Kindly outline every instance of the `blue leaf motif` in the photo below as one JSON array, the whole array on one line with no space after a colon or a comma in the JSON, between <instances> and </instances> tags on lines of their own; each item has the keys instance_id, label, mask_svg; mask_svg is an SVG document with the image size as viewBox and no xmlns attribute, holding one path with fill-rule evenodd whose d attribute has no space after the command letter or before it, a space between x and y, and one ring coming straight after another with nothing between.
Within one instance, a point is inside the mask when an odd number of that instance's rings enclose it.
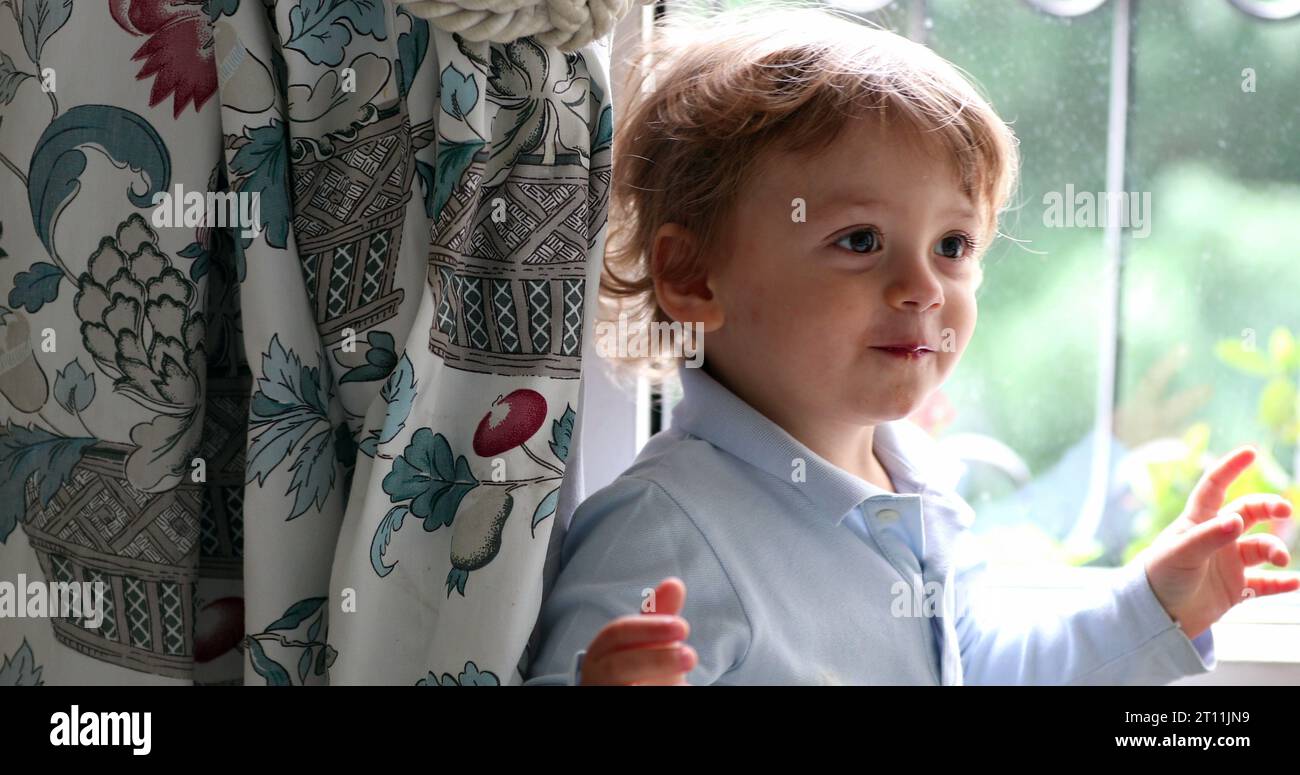
<instances>
[{"instance_id":1,"label":"blue leaf motif","mask_svg":"<svg viewBox=\"0 0 1300 775\"><path fill-rule=\"evenodd\" d=\"M388 405L381 428L371 428L366 436L361 441L357 448L366 456L374 457L380 444L387 443L397 436L405 426L416 393L413 367L408 357L404 353L402 359L396 362L396 368L390 367L387 378L379 393ZM391 336L385 334L391 344ZM392 355L390 350L384 356Z\"/></svg>"},{"instance_id":2,"label":"blue leaf motif","mask_svg":"<svg viewBox=\"0 0 1300 775\"><path fill-rule=\"evenodd\" d=\"M210 6L208 10L210 21L216 21L221 15L230 16L234 16L238 9L239 5L239 0L210 0Z\"/></svg>"},{"instance_id":3,"label":"blue leaf motif","mask_svg":"<svg viewBox=\"0 0 1300 775\"><path fill-rule=\"evenodd\" d=\"M312 652L312 647L304 648L304 650L299 660L298 670L300 681L305 683L307 674L311 666Z\"/></svg>"},{"instance_id":4,"label":"blue leaf motif","mask_svg":"<svg viewBox=\"0 0 1300 775\"><path fill-rule=\"evenodd\" d=\"M381 520L372 542L370 555L373 568L379 577L386 577L396 564L390 565L385 564L383 560L383 554L389 543L393 533L400 529L409 510L406 506L394 506Z\"/></svg>"},{"instance_id":5,"label":"blue leaf motif","mask_svg":"<svg viewBox=\"0 0 1300 775\"><path fill-rule=\"evenodd\" d=\"M328 426L299 446L296 458L290 469L293 475L289 489L295 495L290 518L299 516L314 504L318 510L324 507L326 498L334 485L337 459L334 453L335 431Z\"/></svg>"},{"instance_id":6,"label":"blue leaf motif","mask_svg":"<svg viewBox=\"0 0 1300 775\"><path fill-rule=\"evenodd\" d=\"M416 395L413 365L408 356L404 353L396 368L389 376L380 392L381 397L388 403L383 429L379 439L379 443L387 443L397 436L404 427Z\"/></svg>"},{"instance_id":7,"label":"blue leaf motif","mask_svg":"<svg viewBox=\"0 0 1300 775\"><path fill-rule=\"evenodd\" d=\"M535 536L535 529L538 524L555 513L558 501L559 489L558 486L545 496L536 508L532 521L532 526Z\"/></svg>"},{"instance_id":8,"label":"blue leaf motif","mask_svg":"<svg viewBox=\"0 0 1300 775\"><path fill-rule=\"evenodd\" d=\"M304 371L301 361L294 352L283 347L279 341L278 334L273 336L267 351L263 357L263 375L258 381L258 393L266 399L282 406L291 406L301 403L301 390L298 381ZM255 414L270 414L255 411Z\"/></svg>"},{"instance_id":9,"label":"blue leaf motif","mask_svg":"<svg viewBox=\"0 0 1300 775\"><path fill-rule=\"evenodd\" d=\"M435 183L431 218L436 220L465 171L471 164L475 155L484 145L484 141L472 141L460 143L453 143L439 140L437 148Z\"/></svg>"},{"instance_id":10,"label":"blue leaf motif","mask_svg":"<svg viewBox=\"0 0 1300 775\"><path fill-rule=\"evenodd\" d=\"M258 434L249 445L247 456L246 481L251 482L256 480L260 486L270 474L321 420L317 414L299 409L279 415L273 422L268 422L258 427Z\"/></svg>"},{"instance_id":11,"label":"blue leaf motif","mask_svg":"<svg viewBox=\"0 0 1300 775\"><path fill-rule=\"evenodd\" d=\"M86 158L81 148L88 145L96 147L105 153L118 168L129 168L144 175L148 182L145 192L128 189L128 198L136 207L147 208L153 206L153 196L170 186L170 159L165 143L147 120L132 112L115 106L91 104L73 107L50 122L37 142L30 166L28 193L34 228L49 254L54 256L53 227L59 215L80 188L79 177L86 168Z\"/></svg>"},{"instance_id":12,"label":"blue leaf motif","mask_svg":"<svg viewBox=\"0 0 1300 775\"><path fill-rule=\"evenodd\" d=\"M71 14L73 5L72 0L24 0L21 29L24 47L30 59L39 64L43 51L43 47L51 36L66 24Z\"/></svg>"},{"instance_id":13,"label":"blue leaf motif","mask_svg":"<svg viewBox=\"0 0 1300 775\"><path fill-rule=\"evenodd\" d=\"M383 479L383 489L394 503L410 500L410 510L415 516L424 520L424 530L432 531L443 525L450 526L461 501L468 492L478 486L479 482L473 475L464 456L453 459L453 454L445 437L441 434L434 434L428 427L417 430L402 455L395 460L392 470Z\"/></svg>"},{"instance_id":14,"label":"blue leaf motif","mask_svg":"<svg viewBox=\"0 0 1300 775\"><path fill-rule=\"evenodd\" d=\"M96 442L94 438L57 436L39 428L28 428L14 424L10 420L0 434L0 543L5 542L24 514L26 482L33 476L37 477L37 495L42 506L47 505L67 479L87 448Z\"/></svg>"},{"instance_id":15,"label":"blue leaf motif","mask_svg":"<svg viewBox=\"0 0 1300 775\"><path fill-rule=\"evenodd\" d=\"M0 105L7 105L13 100L19 87L24 80L36 77L32 74L22 71L17 68L11 58L4 52L0 50ZM3 257L3 252L0 252L0 257Z\"/></svg>"},{"instance_id":16,"label":"blue leaf motif","mask_svg":"<svg viewBox=\"0 0 1300 775\"><path fill-rule=\"evenodd\" d=\"M266 229L266 242L273 247L286 248L289 228L290 205L287 186L288 174L288 158L287 139L283 122L273 118L268 125L244 130L249 142L239 148L231 160L230 169L235 175L244 176L244 180L237 190L241 192L257 193L259 198L259 229Z\"/></svg>"},{"instance_id":17,"label":"blue leaf motif","mask_svg":"<svg viewBox=\"0 0 1300 775\"><path fill-rule=\"evenodd\" d=\"M341 376L340 383L381 380L388 376L396 365L398 360L394 350L394 340L390 332L383 331L371 331L367 337L369 345L365 355L366 363L350 369Z\"/></svg>"},{"instance_id":18,"label":"blue leaf motif","mask_svg":"<svg viewBox=\"0 0 1300 775\"><path fill-rule=\"evenodd\" d=\"M435 173L432 165L424 161L416 159L416 168L422 188L426 215L432 220L435 216L435 203L437 186L435 180Z\"/></svg>"},{"instance_id":19,"label":"blue leaf motif","mask_svg":"<svg viewBox=\"0 0 1300 775\"><path fill-rule=\"evenodd\" d=\"M0 668L0 686L42 686L41 675L43 668L36 665L35 658L30 645L24 637L21 645L12 657L6 657L3 664Z\"/></svg>"},{"instance_id":20,"label":"blue leaf motif","mask_svg":"<svg viewBox=\"0 0 1300 775\"><path fill-rule=\"evenodd\" d=\"M325 600L324 596L302 600L295 603L287 609L284 615L266 628L266 632L281 630L294 630L305 620L317 612Z\"/></svg>"},{"instance_id":21,"label":"blue leaf motif","mask_svg":"<svg viewBox=\"0 0 1300 775\"><path fill-rule=\"evenodd\" d=\"M566 410L559 420L553 421L552 430L552 440L550 444L550 449L560 461L566 462L569 451L575 418L575 414L571 406L566 405Z\"/></svg>"},{"instance_id":22,"label":"blue leaf motif","mask_svg":"<svg viewBox=\"0 0 1300 775\"><path fill-rule=\"evenodd\" d=\"M457 119L464 119L477 103L479 96L479 90L472 73L468 75L460 72L454 65L449 64L442 72L440 78L440 103L443 111Z\"/></svg>"},{"instance_id":23,"label":"blue leaf motif","mask_svg":"<svg viewBox=\"0 0 1300 775\"><path fill-rule=\"evenodd\" d=\"M404 8L399 8L398 13L407 16L411 21L411 30L398 36L398 49L399 87L403 95L408 94L416 74L424 60L429 42L429 24L425 19L414 17Z\"/></svg>"},{"instance_id":24,"label":"blue leaf motif","mask_svg":"<svg viewBox=\"0 0 1300 775\"><path fill-rule=\"evenodd\" d=\"M464 670L459 677L459 686L500 686L500 678L490 671L481 671L473 661L467 661Z\"/></svg>"},{"instance_id":25,"label":"blue leaf motif","mask_svg":"<svg viewBox=\"0 0 1300 775\"><path fill-rule=\"evenodd\" d=\"M77 360L73 360L61 371L57 372L53 390L54 397L59 405L71 414L78 414L86 409L94 398L96 389L93 374L87 374Z\"/></svg>"},{"instance_id":26,"label":"blue leaf motif","mask_svg":"<svg viewBox=\"0 0 1300 775\"><path fill-rule=\"evenodd\" d=\"M251 638L248 642L250 659L255 671L266 680L268 685L275 686L287 686L292 684L289 675L282 665L270 658L266 653L259 641Z\"/></svg>"},{"instance_id":27,"label":"blue leaf motif","mask_svg":"<svg viewBox=\"0 0 1300 775\"><path fill-rule=\"evenodd\" d=\"M325 675L328 667L331 666L337 653L327 643L322 648L317 649L317 656L314 671L317 676Z\"/></svg>"},{"instance_id":28,"label":"blue leaf motif","mask_svg":"<svg viewBox=\"0 0 1300 775\"><path fill-rule=\"evenodd\" d=\"M336 433L326 413L331 391L328 374L324 375L325 385L319 369L304 366L296 353L283 347L276 334L272 339L262 361L262 372L250 403L250 433L254 435L248 447L245 480L263 485L270 474L296 449L296 455L290 469L292 475L287 494L295 495L289 519L294 519L304 513L313 503L320 507L334 485L339 457Z\"/></svg>"},{"instance_id":29,"label":"blue leaf motif","mask_svg":"<svg viewBox=\"0 0 1300 775\"><path fill-rule=\"evenodd\" d=\"M8 298L9 306L17 308L25 308L30 312L37 312L47 303L53 302L57 298L62 272L56 265L45 262L36 262L29 269L14 276L14 286L10 291Z\"/></svg>"},{"instance_id":30,"label":"blue leaf motif","mask_svg":"<svg viewBox=\"0 0 1300 775\"><path fill-rule=\"evenodd\" d=\"M312 64L336 66L343 62L345 48L352 38L349 26L359 34L372 36L378 40L386 40L384 7L381 0L304 0L289 13L290 26L289 40L285 45L302 53Z\"/></svg>"},{"instance_id":31,"label":"blue leaf motif","mask_svg":"<svg viewBox=\"0 0 1300 775\"><path fill-rule=\"evenodd\" d=\"M611 145L613 128L612 125L612 110L610 106L605 106L600 115L596 124L594 132L591 139L591 151L595 152Z\"/></svg>"},{"instance_id":32,"label":"blue leaf motif","mask_svg":"<svg viewBox=\"0 0 1300 775\"><path fill-rule=\"evenodd\" d=\"M463 596L469 572L458 568L453 567L449 572L446 582L447 592L448 598L453 589Z\"/></svg>"}]
</instances>

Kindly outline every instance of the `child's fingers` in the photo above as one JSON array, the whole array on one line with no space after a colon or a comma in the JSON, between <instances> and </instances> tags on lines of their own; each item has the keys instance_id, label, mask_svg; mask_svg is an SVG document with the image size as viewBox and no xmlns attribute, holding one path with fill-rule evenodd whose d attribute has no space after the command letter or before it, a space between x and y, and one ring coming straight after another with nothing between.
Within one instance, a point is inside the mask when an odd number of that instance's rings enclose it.
<instances>
[{"instance_id":1,"label":"child's fingers","mask_svg":"<svg viewBox=\"0 0 1300 775\"><path fill-rule=\"evenodd\" d=\"M606 624L597 634L587 649L587 659L597 658L605 654L624 649L656 644L685 640L689 633L689 624L681 617L659 614L644 614L619 617Z\"/></svg>"},{"instance_id":2,"label":"child's fingers","mask_svg":"<svg viewBox=\"0 0 1300 775\"><path fill-rule=\"evenodd\" d=\"M647 683L663 681L674 682L681 680L682 675L694 667L697 658L693 649L685 644L669 644L663 645L621 650L603 655L592 666L584 659L583 668L584 681L589 677L592 683L624 685L634 683Z\"/></svg>"},{"instance_id":3,"label":"child's fingers","mask_svg":"<svg viewBox=\"0 0 1300 775\"><path fill-rule=\"evenodd\" d=\"M1238 543L1241 560L1245 566L1252 566L1267 562L1280 567L1286 567L1290 562L1290 555L1285 543L1280 537L1272 534L1258 534L1242 538Z\"/></svg>"},{"instance_id":4,"label":"child's fingers","mask_svg":"<svg viewBox=\"0 0 1300 775\"><path fill-rule=\"evenodd\" d=\"M1253 571L1246 575L1245 582L1246 586L1256 597L1295 591L1300 588L1300 574L1262 571Z\"/></svg>"},{"instance_id":5,"label":"child's fingers","mask_svg":"<svg viewBox=\"0 0 1300 775\"><path fill-rule=\"evenodd\" d=\"M1202 523L1215 517L1219 512L1228 487L1256 458L1255 450L1250 447L1241 447L1218 461L1206 471L1198 482L1188 500L1188 515L1193 523Z\"/></svg>"},{"instance_id":6,"label":"child's fingers","mask_svg":"<svg viewBox=\"0 0 1300 775\"><path fill-rule=\"evenodd\" d=\"M662 581L655 590L655 608L653 613L675 615L680 613L684 604L686 591L684 583L678 577L668 577Z\"/></svg>"},{"instance_id":7,"label":"child's fingers","mask_svg":"<svg viewBox=\"0 0 1300 775\"><path fill-rule=\"evenodd\" d=\"M1235 499L1220 512L1234 512L1240 514L1245 521L1245 527L1248 528L1260 521L1277 518L1289 518L1293 513L1292 505L1280 495L1260 493L1253 493Z\"/></svg>"},{"instance_id":8,"label":"child's fingers","mask_svg":"<svg viewBox=\"0 0 1300 775\"><path fill-rule=\"evenodd\" d=\"M1179 543L1172 553L1172 561L1179 567L1190 567L1202 565L1216 552L1233 541L1240 535L1244 524L1242 518L1234 513L1224 513L1218 518L1195 525L1185 532L1178 536Z\"/></svg>"}]
</instances>

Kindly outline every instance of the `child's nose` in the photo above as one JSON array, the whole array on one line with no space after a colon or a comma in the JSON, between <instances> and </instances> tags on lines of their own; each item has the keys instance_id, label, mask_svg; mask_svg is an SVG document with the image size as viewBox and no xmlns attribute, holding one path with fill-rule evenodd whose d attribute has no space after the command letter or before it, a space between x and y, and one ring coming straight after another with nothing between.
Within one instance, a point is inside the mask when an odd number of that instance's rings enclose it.
<instances>
[{"instance_id":1,"label":"child's nose","mask_svg":"<svg viewBox=\"0 0 1300 775\"><path fill-rule=\"evenodd\" d=\"M927 257L920 259L913 256L895 262L896 269L890 278L886 292L887 302L895 308L913 311L924 311L942 305L944 300L943 288Z\"/></svg>"}]
</instances>

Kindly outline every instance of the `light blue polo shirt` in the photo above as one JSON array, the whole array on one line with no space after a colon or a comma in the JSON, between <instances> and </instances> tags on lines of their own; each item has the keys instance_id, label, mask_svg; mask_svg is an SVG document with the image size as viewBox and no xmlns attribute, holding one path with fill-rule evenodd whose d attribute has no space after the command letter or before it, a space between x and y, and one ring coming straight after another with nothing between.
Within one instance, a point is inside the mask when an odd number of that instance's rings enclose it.
<instances>
[{"instance_id":1,"label":"light blue polo shirt","mask_svg":"<svg viewBox=\"0 0 1300 775\"><path fill-rule=\"evenodd\" d=\"M953 490L963 470L920 427L903 420L877 425L872 446L899 493L891 493L827 462L700 369L681 367L683 398L674 410L670 428L652 437L626 472L578 506L563 542L556 580L539 613L537 649L524 684L578 684L586 646L610 619L642 611L642 599L667 576L679 576L688 588L682 615L691 624L687 641L700 657L686 679L694 685L722 684L1160 684L1213 669L1216 663L1210 630L1191 641L1155 598L1140 561L1110 572L1115 582L1087 605L1029 611L1008 610L978 584L984 565L969 530L975 513Z\"/></svg>"}]
</instances>

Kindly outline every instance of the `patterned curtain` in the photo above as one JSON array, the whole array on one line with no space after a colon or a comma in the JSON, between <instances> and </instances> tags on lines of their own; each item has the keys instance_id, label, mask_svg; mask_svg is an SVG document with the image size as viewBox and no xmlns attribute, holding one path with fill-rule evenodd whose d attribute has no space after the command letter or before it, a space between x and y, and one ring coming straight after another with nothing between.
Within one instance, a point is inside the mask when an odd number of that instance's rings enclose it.
<instances>
[{"instance_id":1,"label":"patterned curtain","mask_svg":"<svg viewBox=\"0 0 1300 775\"><path fill-rule=\"evenodd\" d=\"M566 52L525 37L509 43L472 42L382 0L5 0L0 11L0 626L0 684L519 684L543 590L546 558L582 491L576 440L583 337L604 245L611 130L606 53L597 42ZM54 610L45 597L74 586L90 593L80 608Z\"/></svg>"}]
</instances>

